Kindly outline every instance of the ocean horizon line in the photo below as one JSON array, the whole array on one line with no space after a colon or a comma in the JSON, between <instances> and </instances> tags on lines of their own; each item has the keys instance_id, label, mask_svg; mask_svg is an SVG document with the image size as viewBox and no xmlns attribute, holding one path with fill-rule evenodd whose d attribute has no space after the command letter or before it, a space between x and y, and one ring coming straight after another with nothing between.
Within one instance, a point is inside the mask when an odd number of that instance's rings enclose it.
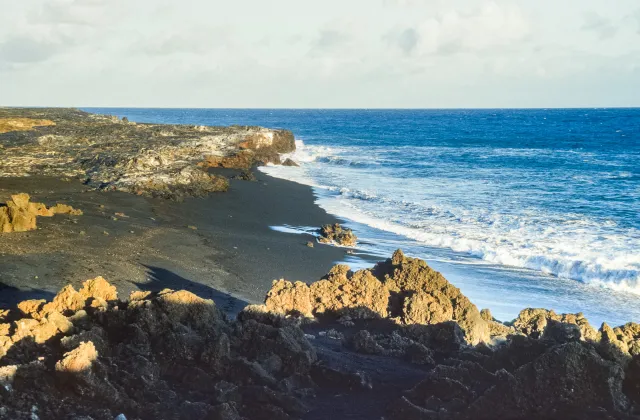
<instances>
[{"instance_id":1,"label":"ocean horizon line","mask_svg":"<svg viewBox=\"0 0 640 420\"><path fill-rule=\"evenodd\" d=\"M203 107L181 106L127 106L123 105L113 106L95 106L35 105L0 105L0 107L17 109L24 108L41 108L39 109L54 108L93 109L146 109L169 110L308 110L315 111L332 110L347 111L351 110L356 111L436 111L444 110L457 111L482 110L515 110L600 110L609 109L622 110L627 109L631 110L640 109L640 105L634 106L596 106L556 107L552 106L546 107Z\"/></svg>"}]
</instances>

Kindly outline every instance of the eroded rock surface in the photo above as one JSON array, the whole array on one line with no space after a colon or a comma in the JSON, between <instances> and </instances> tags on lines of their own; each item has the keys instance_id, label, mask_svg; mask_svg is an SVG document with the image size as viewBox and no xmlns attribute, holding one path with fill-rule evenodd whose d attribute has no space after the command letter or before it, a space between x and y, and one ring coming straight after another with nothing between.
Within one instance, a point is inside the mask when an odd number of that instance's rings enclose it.
<instances>
[{"instance_id":1,"label":"eroded rock surface","mask_svg":"<svg viewBox=\"0 0 640 420\"><path fill-rule=\"evenodd\" d=\"M134 292L127 301L118 300L117 290L100 276L84 283L79 291L68 285L50 302L35 300L21 303L8 328L0 330L0 381L6 388L0 395L0 405L5 418L28 419L35 408L40 418L77 418L112 419L122 412L129 418L155 419L159 418L286 419L299 417L309 409L295 394L299 391L300 395L312 394L314 385L308 373L318 357L297 324L277 317L262 317L248 310L236 321L229 321L211 300L203 299L187 291L164 290L158 293Z\"/></svg>"},{"instance_id":2,"label":"eroded rock surface","mask_svg":"<svg viewBox=\"0 0 640 420\"><path fill-rule=\"evenodd\" d=\"M113 189L144 195L176 199L191 196L200 196L228 189L228 182L224 177L207 173L206 167L227 167L245 169L260 163L280 163L280 154L295 151L295 141L292 133L285 130L274 130L258 127L220 127L173 125L137 124L109 116L94 115L72 109L30 109L0 108L0 121L15 121L26 118L31 123L22 125L22 131L0 131L0 145L3 155L0 165L0 177L39 175L79 178L92 187L108 190Z\"/></svg>"},{"instance_id":3,"label":"eroded rock surface","mask_svg":"<svg viewBox=\"0 0 640 420\"><path fill-rule=\"evenodd\" d=\"M229 320L214 304L187 291L133 292L126 301L120 300L116 288L101 277L86 281L79 290L67 285L50 301L30 300L19 303L17 310L0 311L0 408L6 418L31 419L35 409L40 418L113 419L121 412L128 418L294 419L307 417L320 418L330 412L332 418L349 418L360 409L369 411L357 418L419 419L570 418L632 419L640 417L640 364L638 324L632 323L613 328L605 324L596 332L581 314L558 314L546 309L525 309L509 326L496 321L488 310L479 311L459 291L423 261L407 257L399 251L370 270L351 271L347 266L337 265L323 279L310 285L276 280L263 305L248 305L235 320ZM372 402L377 403L378 411L371 411Z\"/></svg>"},{"instance_id":4,"label":"eroded rock surface","mask_svg":"<svg viewBox=\"0 0 640 420\"><path fill-rule=\"evenodd\" d=\"M339 224L337 223L333 225L324 225L320 230L320 235L319 241L323 243L331 244L335 244L343 246L351 247L355 246L357 242L357 238L351 229L344 228Z\"/></svg>"},{"instance_id":5,"label":"eroded rock surface","mask_svg":"<svg viewBox=\"0 0 640 420\"><path fill-rule=\"evenodd\" d=\"M449 321L456 321L463 331L469 343L474 344L491 341L489 323L482 318L478 309L457 288L452 285L439 273L428 266L424 261L406 257L401 251L397 251L392 258L369 269L352 272L347 266L339 265L333 268L326 278L310 285L299 282L293 284L284 280L276 281L265 303L269 310L285 314L293 312L309 315L332 314L338 316L348 315L357 318L389 318L402 325L421 324L433 324Z\"/></svg>"},{"instance_id":6,"label":"eroded rock surface","mask_svg":"<svg viewBox=\"0 0 640 420\"><path fill-rule=\"evenodd\" d=\"M45 217L50 217L56 214L66 214L78 216L83 214L81 210L75 209L68 205L59 203L52 207L48 208L42 203L38 203L30 202L30 196L25 193L11 195L11 200L7 201L6 205L0 207L0 233L23 232L37 229L36 220L38 216Z\"/></svg>"}]
</instances>

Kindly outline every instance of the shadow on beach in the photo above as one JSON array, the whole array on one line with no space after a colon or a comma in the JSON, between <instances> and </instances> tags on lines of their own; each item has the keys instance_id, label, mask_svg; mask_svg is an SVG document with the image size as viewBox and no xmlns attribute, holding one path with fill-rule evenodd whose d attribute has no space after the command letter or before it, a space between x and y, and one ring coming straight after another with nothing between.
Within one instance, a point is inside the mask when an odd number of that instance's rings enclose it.
<instances>
[{"instance_id":1,"label":"shadow on beach","mask_svg":"<svg viewBox=\"0 0 640 420\"><path fill-rule=\"evenodd\" d=\"M53 293L38 289L29 289L23 290L0 282L0 308L8 309L13 308L21 301L32 299L40 299L51 300L56 295Z\"/></svg>"},{"instance_id":2,"label":"shadow on beach","mask_svg":"<svg viewBox=\"0 0 640 420\"><path fill-rule=\"evenodd\" d=\"M237 298L225 292L220 291L210 286L187 279L171 271L164 268L144 265L147 270L147 274L148 282L142 283L134 283L142 290L148 290L156 292L166 289L179 290L187 290L205 299L212 299L220 309L228 315L233 318L249 303Z\"/></svg>"}]
</instances>

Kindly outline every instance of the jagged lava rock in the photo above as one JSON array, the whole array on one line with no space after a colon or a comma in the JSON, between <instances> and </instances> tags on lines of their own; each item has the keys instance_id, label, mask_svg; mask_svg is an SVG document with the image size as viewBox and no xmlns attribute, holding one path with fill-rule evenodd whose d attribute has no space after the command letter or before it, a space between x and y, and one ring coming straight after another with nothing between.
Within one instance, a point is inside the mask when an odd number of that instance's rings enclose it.
<instances>
[{"instance_id":1,"label":"jagged lava rock","mask_svg":"<svg viewBox=\"0 0 640 420\"><path fill-rule=\"evenodd\" d=\"M324 225L320 230L320 236L319 241L323 243L334 243L343 246L351 247L355 246L357 242L357 238L351 229L347 229L342 227L339 223L332 225Z\"/></svg>"},{"instance_id":2,"label":"jagged lava rock","mask_svg":"<svg viewBox=\"0 0 640 420\"><path fill-rule=\"evenodd\" d=\"M384 284L392 294L391 307L392 314L400 316L405 324L411 324L415 320L436 320L440 322L450 320L456 321L464 331L467 341L472 344L476 344L482 341L490 342L489 324L482 318L479 311L460 290L451 284L438 272L429 267L424 261L407 257L399 250L394 253L392 258L382 263L378 263L372 270L377 276L384 279ZM429 304L419 307L420 314L417 314L413 304L407 305L407 302L424 302Z\"/></svg>"},{"instance_id":3,"label":"jagged lava rock","mask_svg":"<svg viewBox=\"0 0 640 420\"><path fill-rule=\"evenodd\" d=\"M59 203L51 208L47 208L43 203L34 203L30 202L30 196L25 193L11 195L11 200L7 201L6 206L0 206L0 233L23 232L34 230L37 228L36 221L37 216L51 217L55 214L61 214L82 215L82 211L67 205Z\"/></svg>"},{"instance_id":4,"label":"jagged lava rock","mask_svg":"<svg viewBox=\"0 0 640 420\"><path fill-rule=\"evenodd\" d=\"M86 185L104 190L118 190L148 196L180 200L186 197L207 195L212 192L225 191L229 185L223 176L209 174L205 169L212 166L239 167L247 169L258 163L280 163L280 154L293 152L295 148L294 135L289 131L243 126L219 127L133 123L111 116L97 115L71 109L18 109L0 108L0 121L34 117L51 121L50 126L19 132L5 132L0 128L3 158L0 162L0 176L23 176L36 175L83 178Z\"/></svg>"}]
</instances>

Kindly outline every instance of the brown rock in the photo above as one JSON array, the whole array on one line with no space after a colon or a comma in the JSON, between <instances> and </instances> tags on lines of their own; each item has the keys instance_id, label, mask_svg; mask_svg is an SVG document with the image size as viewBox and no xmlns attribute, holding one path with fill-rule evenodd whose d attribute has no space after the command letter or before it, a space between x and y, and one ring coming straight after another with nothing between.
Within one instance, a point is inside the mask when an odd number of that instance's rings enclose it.
<instances>
[{"instance_id":1,"label":"brown rock","mask_svg":"<svg viewBox=\"0 0 640 420\"><path fill-rule=\"evenodd\" d=\"M255 164L255 156L253 152L249 151L241 151L236 154L231 156L206 156L204 160L197 165L204 168L215 167L220 167L230 169L242 169L247 171Z\"/></svg>"},{"instance_id":2,"label":"brown rock","mask_svg":"<svg viewBox=\"0 0 640 420\"><path fill-rule=\"evenodd\" d=\"M72 373L74 374L83 373L91 370L93 363L98 359L98 354L93 343L89 341L90 342L83 342L75 349L69 352L65 353L63 359L56 363L56 371L63 373Z\"/></svg>"},{"instance_id":3,"label":"brown rock","mask_svg":"<svg viewBox=\"0 0 640 420\"><path fill-rule=\"evenodd\" d=\"M286 158L282 163L283 166L295 167L299 167L300 165L291 159L290 158Z\"/></svg>"},{"instance_id":4,"label":"brown rock","mask_svg":"<svg viewBox=\"0 0 640 420\"><path fill-rule=\"evenodd\" d=\"M608 324L603 323L599 331L600 340L599 345L599 351L604 357L610 360L616 361L624 365L630 361L631 357L627 343L620 339L612 328Z\"/></svg>"},{"instance_id":5,"label":"brown rock","mask_svg":"<svg viewBox=\"0 0 640 420\"><path fill-rule=\"evenodd\" d=\"M577 325L581 333L583 339L592 341L597 339L597 333L584 317L582 313L572 314L557 314L552 310L542 309L526 308L520 312L513 324L514 329L518 332L534 338L540 338L543 334L549 320L565 323Z\"/></svg>"},{"instance_id":6,"label":"brown rock","mask_svg":"<svg viewBox=\"0 0 640 420\"><path fill-rule=\"evenodd\" d=\"M52 126L56 124L53 121L41 119L23 118L0 118L0 134L9 132L20 131L27 131L31 130L36 127L45 126Z\"/></svg>"},{"instance_id":7,"label":"brown rock","mask_svg":"<svg viewBox=\"0 0 640 420\"><path fill-rule=\"evenodd\" d=\"M332 268L326 279L313 283L310 287L314 313L321 314L326 312L341 315L349 315L353 318L367 318L386 317L389 299L389 292L377 278L373 276L370 270L360 270L355 273L351 272L348 266L338 265Z\"/></svg>"},{"instance_id":8,"label":"brown rock","mask_svg":"<svg viewBox=\"0 0 640 420\"><path fill-rule=\"evenodd\" d=\"M59 203L56 204L56 205L50 208L51 212L53 212L53 214L67 214L76 216L80 216L84 214L81 210L75 209L71 206L65 204Z\"/></svg>"},{"instance_id":9,"label":"brown rock","mask_svg":"<svg viewBox=\"0 0 640 420\"><path fill-rule=\"evenodd\" d=\"M55 214L53 210L48 208L42 203L29 203L29 211L36 214L38 216L47 217L51 217Z\"/></svg>"},{"instance_id":10,"label":"brown rock","mask_svg":"<svg viewBox=\"0 0 640 420\"><path fill-rule=\"evenodd\" d=\"M91 298L98 298L108 302L117 300L118 298L116 287L112 285L99 275L98 277L88 280L83 283L83 287L79 290L79 294L85 298L85 300Z\"/></svg>"},{"instance_id":11,"label":"brown rock","mask_svg":"<svg viewBox=\"0 0 640 420\"><path fill-rule=\"evenodd\" d=\"M16 208L24 210L28 210L29 208L29 204L30 198L29 194L24 193L20 193L20 194L11 195L11 197L12 201Z\"/></svg>"},{"instance_id":12,"label":"brown rock","mask_svg":"<svg viewBox=\"0 0 640 420\"><path fill-rule=\"evenodd\" d=\"M485 308L480 311L480 314L483 320L484 319L486 321L493 321L495 320L492 315L490 311L490 310Z\"/></svg>"},{"instance_id":13,"label":"brown rock","mask_svg":"<svg viewBox=\"0 0 640 420\"><path fill-rule=\"evenodd\" d=\"M132 291L130 294L129 300L132 301L140 301L146 299L150 297L152 293L149 291Z\"/></svg>"},{"instance_id":14,"label":"brown rock","mask_svg":"<svg viewBox=\"0 0 640 420\"><path fill-rule=\"evenodd\" d=\"M42 309L43 313L47 314L56 311L63 314L72 313L82 309L85 307L86 298L76 291L71 285L67 285L54 297L53 301L44 305Z\"/></svg>"},{"instance_id":15,"label":"brown rock","mask_svg":"<svg viewBox=\"0 0 640 420\"><path fill-rule=\"evenodd\" d=\"M30 316L32 318L37 319L41 319L43 315L41 313L43 307L46 302L43 298L39 300L27 300L20 302L17 306L20 311L26 316Z\"/></svg>"},{"instance_id":16,"label":"brown rock","mask_svg":"<svg viewBox=\"0 0 640 420\"><path fill-rule=\"evenodd\" d=\"M12 195L10 200L6 203L6 207L0 207L0 233L20 232L24 232L36 229L36 216L43 216L48 217L58 213L69 213L75 215L81 215L82 211L76 210L69 206L59 204L49 209L43 203L31 203L29 194L24 193Z\"/></svg>"},{"instance_id":17,"label":"brown rock","mask_svg":"<svg viewBox=\"0 0 640 420\"><path fill-rule=\"evenodd\" d=\"M447 321L452 319L453 315L453 307L450 300L439 291L434 291L430 294L422 293L415 293L409 296L404 299L403 318L403 322L407 324L433 324Z\"/></svg>"},{"instance_id":18,"label":"brown rock","mask_svg":"<svg viewBox=\"0 0 640 420\"><path fill-rule=\"evenodd\" d=\"M384 283L394 297L391 302L392 312L401 314L404 307L404 296L424 295L420 300L432 302L443 302L448 299L452 309L451 320L456 321L464 331L467 341L473 345L483 341L487 343L490 339L489 325L481 316L478 310L460 290L452 285L438 272L429 267L426 262L418 259L406 257L401 251L397 251L390 260L376 265L373 270L377 276L384 279ZM449 314L449 305L438 303L442 310L436 308L439 312L437 319L441 322L447 320L442 317ZM418 299L416 296L411 299Z\"/></svg>"},{"instance_id":19,"label":"brown rock","mask_svg":"<svg viewBox=\"0 0 640 420\"><path fill-rule=\"evenodd\" d=\"M9 217L8 207L0 207L0 233L9 233L13 231L13 227L12 225L10 215Z\"/></svg>"},{"instance_id":20,"label":"brown rock","mask_svg":"<svg viewBox=\"0 0 640 420\"><path fill-rule=\"evenodd\" d=\"M18 365L10 365L6 366L0 367L0 385L6 389L10 389L18 369Z\"/></svg>"},{"instance_id":21,"label":"brown rock","mask_svg":"<svg viewBox=\"0 0 640 420\"><path fill-rule=\"evenodd\" d=\"M332 225L324 225L320 230L321 237L319 239L320 242L325 243L334 243L343 246L351 247L355 246L357 242L357 238L355 234L349 229L344 228L338 223Z\"/></svg>"},{"instance_id":22,"label":"brown rock","mask_svg":"<svg viewBox=\"0 0 640 420\"><path fill-rule=\"evenodd\" d=\"M191 326L200 330L211 330L215 328L223 322L223 316L217 308L213 300L201 298L194 294L185 290L177 291L166 289L159 293L156 299L158 306L161 308L171 321Z\"/></svg>"},{"instance_id":23,"label":"brown rock","mask_svg":"<svg viewBox=\"0 0 640 420\"><path fill-rule=\"evenodd\" d=\"M11 200L7 202L9 220L12 226L12 231L17 232L23 232L36 229L36 214L29 211L29 194L19 194L17 195L13 195Z\"/></svg>"},{"instance_id":24,"label":"brown rock","mask_svg":"<svg viewBox=\"0 0 640 420\"><path fill-rule=\"evenodd\" d=\"M282 279L273 282L272 287L268 293L265 302L267 309L276 313L284 314L288 314L296 312L303 316L309 317L313 317L313 308L311 302L311 292L309 287L304 283L299 281L294 283Z\"/></svg>"}]
</instances>

